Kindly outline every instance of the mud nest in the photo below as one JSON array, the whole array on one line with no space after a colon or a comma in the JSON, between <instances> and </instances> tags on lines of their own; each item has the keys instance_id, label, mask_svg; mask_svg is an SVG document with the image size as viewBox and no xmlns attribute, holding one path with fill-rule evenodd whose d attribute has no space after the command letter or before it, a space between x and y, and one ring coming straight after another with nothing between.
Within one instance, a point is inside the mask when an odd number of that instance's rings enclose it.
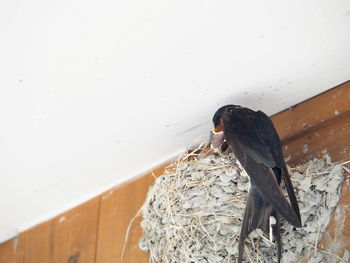
<instances>
[{"instance_id":1,"label":"mud nest","mask_svg":"<svg viewBox=\"0 0 350 263\"><path fill-rule=\"evenodd\" d=\"M157 178L154 185L150 188L145 202L140 211L143 218L141 225L144 231L143 235L139 241L139 246L142 250L150 252L150 262L235 262L238 255L238 243L241 224L249 188L249 178L233 154L225 155L211 153L209 154L197 154L180 156L178 160L167 167L163 175ZM341 164L332 163L328 157L324 159L315 159L303 165L289 169L291 177L299 204L303 227L297 229L281 218L281 234L283 247L282 256L282 262L296 262L302 257L310 258L308 262L348 262L349 254L346 250L343 259L324 250L317 249L317 244L321 239L331 218L332 213L340 198L341 183L344 179L344 173L348 169ZM245 241L244 262L277 262L277 254L275 246L260 230L254 230Z\"/></svg>"}]
</instances>

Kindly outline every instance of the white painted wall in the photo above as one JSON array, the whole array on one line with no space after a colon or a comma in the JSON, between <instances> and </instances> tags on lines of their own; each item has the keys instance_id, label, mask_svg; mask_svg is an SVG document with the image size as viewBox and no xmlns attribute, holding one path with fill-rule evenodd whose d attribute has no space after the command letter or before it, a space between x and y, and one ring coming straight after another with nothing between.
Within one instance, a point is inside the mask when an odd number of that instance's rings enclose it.
<instances>
[{"instance_id":1,"label":"white painted wall","mask_svg":"<svg viewBox=\"0 0 350 263\"><path fill-rule=\"evenodd\" d=\"M350 79L350 2L345 0L333 1L320 0L302 1L238 1L170 0L91 1L1 0L0 6L0 242L12 237L18 232L39 223L145 171L182 151L190 142L210 129L212 115L218 107L228 103L234 103L261 109L269 114L273 114Z\"/></svg>"}]
</instances>

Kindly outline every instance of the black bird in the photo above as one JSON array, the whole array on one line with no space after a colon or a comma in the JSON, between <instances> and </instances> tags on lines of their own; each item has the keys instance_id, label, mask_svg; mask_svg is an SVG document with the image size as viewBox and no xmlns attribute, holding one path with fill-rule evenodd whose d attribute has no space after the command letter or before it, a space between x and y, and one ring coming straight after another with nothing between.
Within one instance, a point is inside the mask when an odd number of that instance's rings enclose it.
<instances>
[{"instance_id":1,"label":"black bird","mask_svg":"<svg viewBox=\"0 0 350 263\"><path fill-rule=\"evenodd\" d=\"M218 139L214 136L219 136L222 143L225 138L227 143L250 177L251 186L248 194L248 198L242 224L239 242L239 253L238 262L242 262L244 243L246 237L255 229L259 228L276 241L278 251L278 262L280 262L282 250L280 231L280 225L279 214L295 227L301 227L301 219L298 205L289 175L282 153L280 139L270 118L264 113L260 111L256 111L236 105L227 105L217 110L213 118L214 127L212 139L218 144ZM290 202L285 198L279 186L283 177ZM223 131L224 135L216 135Z\"/></svg>"}]
</instances>

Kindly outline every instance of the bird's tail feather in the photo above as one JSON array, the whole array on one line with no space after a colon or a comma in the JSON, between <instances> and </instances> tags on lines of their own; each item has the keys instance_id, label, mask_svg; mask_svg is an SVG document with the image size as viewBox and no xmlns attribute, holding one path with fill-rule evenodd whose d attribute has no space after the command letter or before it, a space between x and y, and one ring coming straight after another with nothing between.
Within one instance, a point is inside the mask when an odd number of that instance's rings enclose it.
<instances>
[{"instance_id":1,"label":"bird's tail feather","mask_svg":"<svg viewBox=\"0 0 350 263\"><path fill-rule=\"evenodd\" d=\"M243 219L242 224L239 243L238 251L239 249L238 263L242 262L243 255L244 251L244 241L252 231L258 228L262 230L266 234L270 237L270 217L275 217L275 223L272 227L272 234L276 243L277 247L278 258L278 262L280 262L282 250L280 231L280 219L278 215L274 210L271 205L262 198L260 198L261 195L255 187L251 187L248 197L246 208Z\"/></svg>"}]
</instances>

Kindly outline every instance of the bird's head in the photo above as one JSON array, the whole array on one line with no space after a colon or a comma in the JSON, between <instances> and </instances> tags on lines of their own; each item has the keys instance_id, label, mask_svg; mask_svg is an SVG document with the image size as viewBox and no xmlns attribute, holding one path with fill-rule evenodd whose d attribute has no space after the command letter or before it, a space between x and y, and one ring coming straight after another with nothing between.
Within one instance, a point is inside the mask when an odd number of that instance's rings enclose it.
<instances>
[{"instance_id":1,"label":"bird's head","mask_svg":"<svg viewBox=\"0 0 350 263\"><path fill-rule=\"evenodd\" d=\"M222 117L225 111L230 105L226 105L218 109L215 113L213 117L213 123L214 125L213 132L219 132L223 131L223 122Z\"/></svg>"},{"instance_id":2,"label":"bird's head","mask_svg":"<svg viewBox=\"0 0 350 263\"><path fill-rule=\"evenodd\" d=\"M218 148L220 147L222 151L223 149L224 148L222 147L227 148L227 144L226 144L224 135L223 131L224 129L223 120L223 116L226 112L240 106L232 105L227 105L218 109L215 113L213 117L213 121L214 127L211 131L209 145L214 148Z\"/></svg>"},{"instance_id":3,"label":"bird's head","mask_svg":"<svg viewBox=\"0 0 350 263\"><path fill-rule=\"evenodd\" d=\"M237 105L227 105L218 109L215 113L213 117L213 123L214 125L213 132L219 132L223 131L224 127L223 126L223 117L225 113L238 108L241 108L241 106Z\"/></svg>"}]
</instances>

